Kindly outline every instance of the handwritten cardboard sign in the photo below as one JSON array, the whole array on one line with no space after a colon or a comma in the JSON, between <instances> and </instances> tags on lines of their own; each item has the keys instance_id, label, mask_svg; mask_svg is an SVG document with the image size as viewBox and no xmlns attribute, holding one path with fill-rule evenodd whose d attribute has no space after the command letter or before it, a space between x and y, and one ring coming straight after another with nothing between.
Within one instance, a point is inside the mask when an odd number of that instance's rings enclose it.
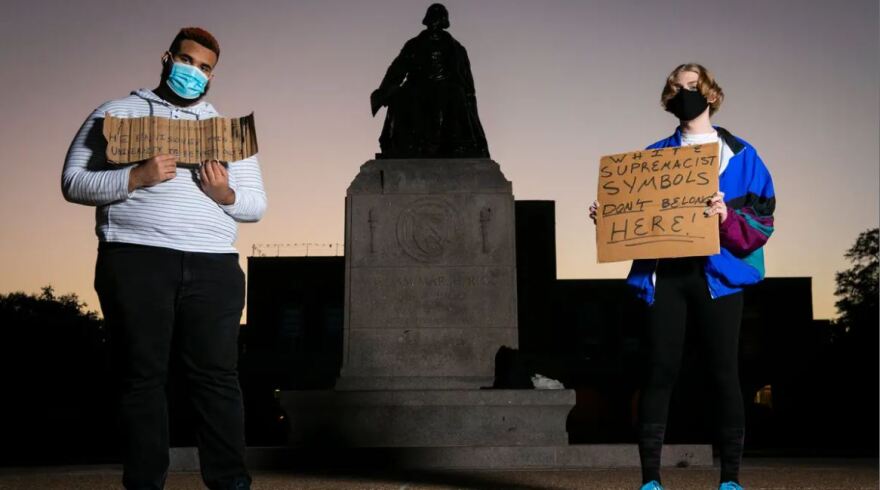
<instances>
[{"instance_id":1,"label":"handwritten cardboard sign","mask_svg":"<svg viewBox=\"0 0 880 490\"><path fill-rule=\"evenodd\" d=\"M214 118L199 120L176 120L159 117L121 118L106 114L102 133L107 141L106 158L111 163L124 164L136 162L163 154L177 155L179 163L197 164L207 160L217 160L225 162L232 162L244 159L253 155L258 151L253 113L247 116L239 118Z\"/></svg>"},{"instance_id":2,"label":"handwritten cardboard sign","mask_svg":"<svg viewBox=\"0 0 880 490\"><path fill-rule=\"evenodd\" d=\"M718 216L705 217L707 202L718 189L719 162L717 143L655 150L643 150L614 155L603 156L600 161L600 172L598 189L597 236L598 263L638 259L649 259L711 255L719 252Z\"/></svg>"}]
</instances>

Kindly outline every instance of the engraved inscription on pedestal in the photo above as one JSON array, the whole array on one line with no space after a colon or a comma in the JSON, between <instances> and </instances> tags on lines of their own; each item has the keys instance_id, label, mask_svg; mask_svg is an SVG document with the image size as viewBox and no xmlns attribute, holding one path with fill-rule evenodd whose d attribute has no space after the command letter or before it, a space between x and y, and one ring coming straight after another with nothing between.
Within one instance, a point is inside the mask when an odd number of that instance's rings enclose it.
<instances>
[{"instance_id":1,"label":"engraved inscription on pedestal","mask_svg":"<svg viewBox=\"0 0 880 490\"><path fill-rule=\"evenodd\" d=\"M466 326L472 328L507 328L515 326L516 316L515 304L511 303L510 289L515 283L515 277L510 269L499 267L427 267L422 269L402 268L357 268L351 270L351 287L349 329L406 327L427 328L457 327Z\"/></svg>"}]
</instances>

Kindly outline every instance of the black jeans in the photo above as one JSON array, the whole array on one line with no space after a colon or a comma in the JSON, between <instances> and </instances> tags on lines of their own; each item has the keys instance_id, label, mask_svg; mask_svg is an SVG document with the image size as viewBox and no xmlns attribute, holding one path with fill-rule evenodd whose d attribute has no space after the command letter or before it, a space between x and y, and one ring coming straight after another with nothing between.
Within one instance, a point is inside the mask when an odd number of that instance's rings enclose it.
<instances>
[{"instance_id":1,"label":"black jeans","mask_svg":"<svg viewBox=\"0 0 880 490\"><path fill-rule=\"evenodd\" d=\"M123 442L124 471L123 484L130 489L162 489L169 465L169 437L166 389L173 337L174 355L178 355L197 422L196 433L203 481L211 489L248 488L250 478L244 465L244 413L237 372L238 342L240 318L244 303L244 276L236 254L191 253L162 248L125 244L102 243L97 257L95 284L108 329L120 394L119 410Z\"/></svg>"},{"instance_id":2,"label":"black jeans","mask_svg":"<svg viewBox=\"0 0 880 490\"><path fill-rule=\"evenodd\" d=\"M709 292L703 269L705 259L699 258L661 259L658 264L655 302L649 309L647 324L648 365L641 394L639 410L640 426L639 442L642 461L643 481L659 480L660 453L664 436L671 394L680 368L685 340L687 317L694 318L693 325L699 329L700 348L705 349L719 424L718 436L721 444L722 481L737 481L743 446L744 422L744 409L738 374L738 345L743 306L743 294L739 293L712 299Z\"/></svg>"}]
</instances>

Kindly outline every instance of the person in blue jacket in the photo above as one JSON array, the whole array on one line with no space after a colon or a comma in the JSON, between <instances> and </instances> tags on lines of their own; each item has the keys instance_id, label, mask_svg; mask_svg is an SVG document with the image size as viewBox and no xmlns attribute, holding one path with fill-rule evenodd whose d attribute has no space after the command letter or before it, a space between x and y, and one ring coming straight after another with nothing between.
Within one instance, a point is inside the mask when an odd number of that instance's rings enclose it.
<instances>
[{"instance_id":1,"label":"person in blue jacket","mask_svg":"<svg viewBox=\"0 0 880 490\"><path fill-rule=\"evenodd\" d=\"M712 74L699 63L678 65L668 76L661 95L661 105L680 121L674 134L651 145L647 149L712 144L719 145L719 190L707 203L705 214L719 216L720 253L709 256L634 261L627 282L648 306L646 331L647 367L640 396L638 435L643 484L641 490L661 490L660 463L670 398L681 362L687 317L691 318L706 351L714 387L721 460L720 490L741 490L739 474L744 442L744 405L738 377L738 345L743 306L743 287L759 282L764 276L763 247L772 233L775 198L771 176L754 147L723 128L712 125L710 119L720 108L724 93ZM594 223L598 202L588 208Z\"/></svg>"}]
</instances>

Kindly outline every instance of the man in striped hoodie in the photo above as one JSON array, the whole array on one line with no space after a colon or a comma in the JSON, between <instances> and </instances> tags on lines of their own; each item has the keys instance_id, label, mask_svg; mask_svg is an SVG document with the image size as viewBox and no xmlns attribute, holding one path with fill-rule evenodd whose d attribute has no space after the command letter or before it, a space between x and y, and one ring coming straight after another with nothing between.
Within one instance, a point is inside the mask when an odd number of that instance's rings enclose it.
<instances>
[{"instance_id":1,"label":"man in striped hoodie","mask_svg":"<svg viewBox=\"0 0 880 490\"><path fill-rule=\"evenodd\" d=\"M210 489L248 489L251 481L244 464L243 404L237 373L239 320L244 306L244 277L234 245L238 222L258 222L267 207L257 156L226 164L210 160L195 168L178 167L173 155L160 155L129 166L107 164L102 129L105 114L129 118L155 116L173 119L205 119L220 116L210 103L204 101L220 51L216 38L201 28L183 28L162 57L162 74L158 88L134 90L128 97L103 103L87 118L70 145L62 173L62 191L67 201L96 207L96 230L99 240L95 285L110 336L120 395L119 409L124 448L124 486L129 489L163 489L169 463L166 388L170 356L178 356L197 418L197 437L203 481Z\"/></svg>"}]
</instances>

